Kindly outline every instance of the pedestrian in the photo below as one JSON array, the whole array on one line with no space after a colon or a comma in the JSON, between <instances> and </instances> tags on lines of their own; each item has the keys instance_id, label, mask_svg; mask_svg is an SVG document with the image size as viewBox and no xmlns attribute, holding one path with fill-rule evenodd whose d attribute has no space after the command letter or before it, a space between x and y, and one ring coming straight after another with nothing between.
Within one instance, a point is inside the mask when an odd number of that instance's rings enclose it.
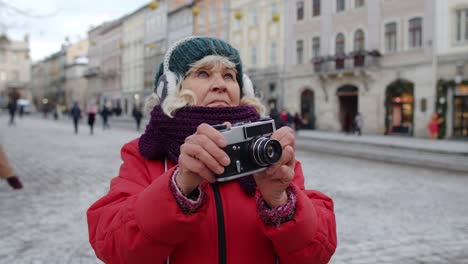
<instances>
[{"instance_id":1,"label":"pedestrian","mask_svg":"<svg viewBox=\"0 0 468 264\"><path fill-rule=\"evenodd\" d=\"M10 118L9 123L10 126L15 124L15 116L17 108L17 100L13 98L10 98L9 102L7 106L9 113Z\"/></svg>"},{"instance_id":2,"label":"pedestrian","mask_svg":"<svg viewBox=\"0 0 468 264\"><path fill-rule=\"evenodd\" d=\"M294 126L296 131L300 130L302 127L303 126L302 122L302 118L300 116L298 112L296 112L294 116Z\"/></svg>"},{"instance_id":3,"label":"pedestrian","mask_svg":"<svg viewBox=\"0 0 468 264\"><path fill-rule=\"evenodd\" d=\"M78 128L79 120L80 120L82 116L81 115L81 110L78 104L79 103L75 101L73 104L73 106L70 112L72 119L73 117L74 129L76 135L78 132Z\"/></svg>"},{"instance_id":4,"label":"pedestrian","mask_svg":"<svg viewBox=\"0 0 468 264\"><path fill-rule=\"evenodd\" d=\"M94 103L90 103L88 106L87 111L88 120L88 124L90 128L90 135L94 135L93 134L95 119L97 112L97 107Z\"/></svg>"},{"instance_id":5,"label":"pedestrian","mask_svg":"<svg viewBox=\"0 0 468 264\"><path fill-rule=\"evenodd\" d=\"M443 118L439 116L437 112L434 112L427 126L430 140L431 139L438 139L439 133L439 125L443 123Z\"/></svg>"},{"instance_id":6,"label":"pedestrian","mask_svg":"<svg viewBox=\"0 0 468 264\"><path fill-rule=\"evenodd\" d=\"M363 117L361 113L359 111L354 118L353 127L354 132L353 130L354 135L356 132L360 137L362 134L362 130L364 123Z\"/></svg>"},{"instance_id":7,"label":"pedestrian","mask_svg":"<svg viewBox=\"0 0 468 264\"><path fill-rule=\"evenodd\" d=\"M23 185L19 178L15 175L13 170L11 166L8 161L7 157L3 149L2 145L0 145L0 178L5 179L6 179L8 184L14 189L22 189Z\"/></svg>"},{"instance_id":8,"label":"pedestrian","mask_svg":"<svg viewBox=\"0 0 468 264\"><path fill-rule=\"evenodd\" d=\"M136 122L137 131L140 131L140 128L141 120L143 116L140 105L135 104L133 110L132 109L132 114Z\"/></svg>"},{"instance_id":9,"label":"pedestrian","mask_svg":"<svg viewBox=\"0 0 468 264\"><path fill-rule=\"evenodd\" d=\"M100 259L106 263L205 263L291 263L328 263L336 248L336 228L332 200L320 192L305 189L301 165L294 157L295 136L291 128L285 127L275 130L270 137L279 141L283 149L281 161L264 171L223 183L215 181L215 174L220 174L231 161L229 157L222 149L228 143L223 134L211 126L224 123L228 127L233 123L257 121L265 110L259 99L255 97L252 83L244 72L238 51L224 41L206 37L189 37L175 43L168 49L164 63L160 65L155 79L156 87L155 92L148 101L152 110L150 122L142 136L124 145L121 152L123 162L118 176L112 180L109 192L90 207L87 212L88 227L91 245Z\"/></svg>"},{"instance_id":10,"label":"pedestrian","mask_svg":"<svg viewBox=\"0 0 468 264\"><path fill-rule=\"evenodd\" d=\"M277 129L282 127L285 126L286 126L286 124L280 116L280 114L276 108L272 108L270 111L269 116L275 121L275 125Z\"/></svg>"},{"instance_id":11,"label":"pedestrian","mask_svg":"<svg viewBox=\"0 0 468 264\"><path fill-rule=\"evenodd\" d=\"M104 103L104 105L102 109L100 114L101 114L102 119L103 123L103 130L108 129L110 129L110 126L108 122L109 117L111 114L110 108L108 107L106 103Z\"/></svg>"}]
</instances>

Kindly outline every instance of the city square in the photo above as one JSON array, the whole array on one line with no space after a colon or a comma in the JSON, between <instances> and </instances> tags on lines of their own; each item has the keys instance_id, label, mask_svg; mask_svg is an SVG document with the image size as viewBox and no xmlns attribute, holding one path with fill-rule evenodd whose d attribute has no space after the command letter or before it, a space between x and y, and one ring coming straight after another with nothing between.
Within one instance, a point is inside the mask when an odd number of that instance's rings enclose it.
<instances>
[{"instance_id":1,"label":"city square","mask_svg":"<svg viewBox=\"0 0 468 264\"><path fill-rule=\"evenodd\" d=\"M297 152L297 159L301 161L306 179L306 187L319 190L328 195L334 200L338 237L338 247L330 263L468 263L468 215L467 198L468 174L464 173L372 161L301 150ZM117 125L110 130L97 129L92 137L84 123L80 124L78 135L73 134L72 121L67 118L57 121L36 116L28 116L18 120L15 126L7 126L7 118L2 114L0 121L4 145L14 169L24 182L24 190L12 191L4 181L0 186L0 198L2 206L0 253L0 263L102 263L95 256L89 244L85 210L108 190L110 179L117 175L121 163L119 151L124 143L138 137L140 133L134 131L133 123ZM298 138L298 146L305 139Z\"/></svg>"}]
</instances>

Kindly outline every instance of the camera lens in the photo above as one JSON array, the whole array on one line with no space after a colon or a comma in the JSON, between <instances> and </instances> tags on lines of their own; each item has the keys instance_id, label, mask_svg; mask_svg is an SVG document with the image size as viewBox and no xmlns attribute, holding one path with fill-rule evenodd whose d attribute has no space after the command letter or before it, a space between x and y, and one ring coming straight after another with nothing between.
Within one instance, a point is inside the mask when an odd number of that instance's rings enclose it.
<instances>
[{"instance_id":1,"label":"camera lens","mask_svg":"<svg viewBox=\"0 0 468 264\"><path fill-rule=\"evenodd\" d=\"M258 137L260 138L253 139L249 147L249 153L252 161L259 166L265 167L275 163L281 158L282 150L280 143L276 140L264 137Z\"/></svg>"}]
</instances>

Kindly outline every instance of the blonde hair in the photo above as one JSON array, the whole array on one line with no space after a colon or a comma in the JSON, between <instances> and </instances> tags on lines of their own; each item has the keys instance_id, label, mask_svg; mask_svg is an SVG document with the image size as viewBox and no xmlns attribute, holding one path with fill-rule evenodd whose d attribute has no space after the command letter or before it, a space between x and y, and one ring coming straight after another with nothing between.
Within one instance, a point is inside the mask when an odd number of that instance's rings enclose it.
<instances>
[{"instance_id":1,"label":"blonde hair","mask_svg":"<svg viewBox=\"0 0 468 264\"><path fill-rule=\"evenodd\" d=\"M161 106L164 113L168 116L172 118L176 111L181 108L188 105L192 106L197 104L197 99L195 93L188 89L181 89L182 81L184 76L179 76L178 81L176 86L177 94L169 94L165 99ZM212 69L218 67L223 66L229 69L233 70L237 73L235 67L236 65L225 56L215 55L209 55L200 60L195 62L190 65L190 69L187 71L186 76L202 68ZM240 101L240 105L253 106L260 115L264 115L266 111L265 108L258 98L248 95L244 95ZM155 106L160 104L160 99L154 92L151 95L147 97L145 104L145 112L150 113Z\"/></svg>"}]
</instances>

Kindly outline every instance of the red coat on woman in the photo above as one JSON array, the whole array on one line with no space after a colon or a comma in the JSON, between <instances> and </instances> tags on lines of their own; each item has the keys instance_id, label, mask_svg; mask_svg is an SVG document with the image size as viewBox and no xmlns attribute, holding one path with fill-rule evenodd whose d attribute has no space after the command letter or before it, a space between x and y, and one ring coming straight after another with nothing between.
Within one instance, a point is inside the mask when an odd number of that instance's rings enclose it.
<instances>
[{"instance_id":1,"label":"red coat on woman","mask_svg":"<svg viewBox=\"0 0 468 264\"><path fill-rule=\"evenodd\" d=\"M163 264L170 255L170 263L176 264L187 263L197 263L210 264L219 263L220 239L224 240L226 258L229 264L273 264L278 256L281 264L295 264L328 263L336 248L336 231L332 200L318 191L305 190L301 165L296 160L295 175L292 185L297 197L296 208L293 219L278 226L268 226L258 216L256 198L247 195L236 181L227 182L219 185L221 205L216 206L213 188L206 182L200 187L205 194L203 205L193 214L184 214L178 205L170 188L172 175L178 167L169 163L165 173L164 161L147 160L138 152L138 139L125 144L121 152L123 162L121 166L119 176L113 179L109 193L92 205L87 212L90 241L98 257L106 263L133 263L137 264L152 263ZM222 209L224 218L224 237L220 236L217 211Z\"/></svg>"}]
</instances>

